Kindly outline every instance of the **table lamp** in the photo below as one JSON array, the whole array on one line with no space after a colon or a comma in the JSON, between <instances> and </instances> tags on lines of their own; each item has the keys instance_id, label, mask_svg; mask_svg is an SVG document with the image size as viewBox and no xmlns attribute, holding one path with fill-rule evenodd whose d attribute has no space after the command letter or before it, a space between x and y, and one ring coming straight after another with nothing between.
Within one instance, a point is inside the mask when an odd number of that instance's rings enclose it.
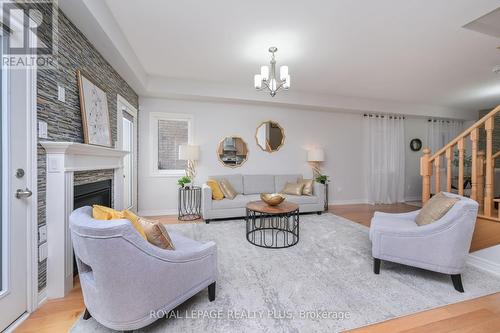
<instances>
[{"instance_id":1,"label":"table lamp","mask_svg":"<svg viewBox=\"0 0 500 333\"><path fill-rule=\"evenodd\" d=\"M179 146L179 160L183 160L187 161L187 165L185 170L187 175L191 180L193 182L196 175L196 168L197 162L199 158L199 145L192 145L186 144Z\"/></svg>"},{"instance_id":2,"label":"table lamp","mask_svg":"<svg viewBox=\"0 0 500 333\"><path fill-rule=\"evenodd\" d=\"M313 170L313 174L314 178L322 174L321 173L320 163L325 161L325 154L323 149L321 148L313 148L315 149L308 150L307 159L307 160L310 164Z\"/></svg>"}]
</instances>

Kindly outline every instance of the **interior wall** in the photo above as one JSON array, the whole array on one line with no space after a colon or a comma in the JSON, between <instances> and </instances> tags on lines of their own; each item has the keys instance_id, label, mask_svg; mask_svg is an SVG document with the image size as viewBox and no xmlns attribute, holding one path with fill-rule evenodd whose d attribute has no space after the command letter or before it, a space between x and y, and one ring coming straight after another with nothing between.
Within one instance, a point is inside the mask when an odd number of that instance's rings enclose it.
<instances>
[{"instance_id":1,"label":"interior wall","mask_svg":"<svg viewBox=\"0 0 500 333\"><path fill-rule=\"evenodd\" d=\"M422 189L422 182L420 174L420 158L423 153L423 148L427 147L427 128L428 118L407 118L405 124L405 182L406 180L405 189L405 201L417 201L421 199ZM410 148L410 141L416 138L420 139L422 142L422 150L414 152Z\"/></svg>"},{"instance_id":2,"label":"interior wall","mask_svg":"<svg viewBox=\"0 0 500 333\"><path fill-rule=\"evenodd\" d=\"M177 177L160 177L151 175L151 157L149 131L149 112L181 113L193 115L193 143L200 145L200 158L196 183L200 186L210 175L239 173L244 174L271 174L300 173L307 177L312 177L312 171L306 160L307 149L318 146L325 150L326 160L322 166L323 172L331 177L330 196L330 204L366 203L362 150L363 139L361 114L339 113L231 103L140 98L139 127L139 214L146 215L176 214L177 204ZM421 182L419 174L419 161L422 151L412 152L408 145L411 138L420 138L425 148L426 134L426 118L407 118L406 123L407 150L406 155L406 197L413 201L421 195ZM249 149L249 159L239 168L234 169L223 166L216 157L216 145L226 136L240 136L247 142ZM272 153L263 152L257 145L255 138L256 128L261 122L268 120L276 121L285 129L285 144L279 151Z\"/></svg>"}]
</instances>

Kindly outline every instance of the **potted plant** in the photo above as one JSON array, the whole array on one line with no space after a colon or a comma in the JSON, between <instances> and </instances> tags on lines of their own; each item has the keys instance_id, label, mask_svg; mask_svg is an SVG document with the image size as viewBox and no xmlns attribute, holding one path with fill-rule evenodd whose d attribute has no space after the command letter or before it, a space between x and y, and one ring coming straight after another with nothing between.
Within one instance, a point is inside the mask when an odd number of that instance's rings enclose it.
<instances>
[{"instance_id":1,"label":"potted plant","mask_svg":"<svg viewBox=\"0 0 500 333\"><path fill-rule=\"evenodd\" d=\"M316 182L323 184L327 184L329 181L330 183L329 176L325 175L320 175L322 174L318 175L315 179Z\"/></svg>"},{"instance_id":2,"label":"potted plant","mask_svg":"<svg viewBox=\"0 0 500 333\"><path fill-rule=\"evenodd\" d=\"M179 179L178 178L177 184L183 188L188 184L191 183L191 179L189 177L185 176L184 176Z\"/></svg>"}]
</instances>

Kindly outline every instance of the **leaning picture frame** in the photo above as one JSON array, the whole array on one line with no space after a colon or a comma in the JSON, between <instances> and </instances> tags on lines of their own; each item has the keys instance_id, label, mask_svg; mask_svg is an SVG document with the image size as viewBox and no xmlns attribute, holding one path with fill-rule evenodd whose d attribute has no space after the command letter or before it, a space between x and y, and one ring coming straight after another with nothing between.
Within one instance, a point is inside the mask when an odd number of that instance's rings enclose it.
<instances>
[{"instance_id":1,"label":"leaning picture frame","mask_svg":"<svg viewBox=\"0 0 500 333\"><path fill-rule=\"evenodd\" d=\"M89 79L78 70L77 71L77 78L79 90L80 105L84 138L84 143L89 144L108 147L112 147L110 120L106 92Z\"/></svg>"}]
</instances>

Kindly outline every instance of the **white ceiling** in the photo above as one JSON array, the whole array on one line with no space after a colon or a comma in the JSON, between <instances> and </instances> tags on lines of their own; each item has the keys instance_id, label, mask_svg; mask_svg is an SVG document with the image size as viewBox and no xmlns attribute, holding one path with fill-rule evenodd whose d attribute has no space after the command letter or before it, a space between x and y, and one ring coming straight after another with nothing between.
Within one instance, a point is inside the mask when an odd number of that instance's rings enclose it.
<instances>
[{"instance_id":1,"label":"white ceiling","mask_svg":"<svg viewBox=\"0 0 500 333\"><path fill-rule=\"evenodd\" d=\"M372 1L352 0L266 1L262 0L244 1L225 0L213 1L173 1L143 0L139 1L129 0L105 0L108 6L148 75L245 85L252 90L253 76L269 59L268 46L278 46L277 63L289 65L293 88L301 91L432 104L464 108L481 108L500 103L500 75L492 74L492 66L500 64L499 39L461 28L466 24L500 6L499 0L382 0Z\"/></svg>"},{"instance_id":2,"label":"white ceiling","mask_svg":"<svg viewBox=\"0 0 500 333\"><path fill-rule=\"evenodd\" d=\"M142 96L167 94L228 97L235 99L310 105L327 108L365 109L384 110L389 104L391 113L404 108L419 109L416 113L430 115L441 110L469 111L475 118L475 110L500 104L500 75L492 74L492 68L500 63L500 39L463 28L468 23L500 7L500 0L343 0L275 1L194 0L172 1L150 0L60 0L61 8L130 83L146 88L137 88ZM273 98L253 91L253 76L269 59L268 46L278 46L277 63L289 65L292 81L292 89ZM127 72L125 62L132 69Z\"/></svg>"}]
</instances>

